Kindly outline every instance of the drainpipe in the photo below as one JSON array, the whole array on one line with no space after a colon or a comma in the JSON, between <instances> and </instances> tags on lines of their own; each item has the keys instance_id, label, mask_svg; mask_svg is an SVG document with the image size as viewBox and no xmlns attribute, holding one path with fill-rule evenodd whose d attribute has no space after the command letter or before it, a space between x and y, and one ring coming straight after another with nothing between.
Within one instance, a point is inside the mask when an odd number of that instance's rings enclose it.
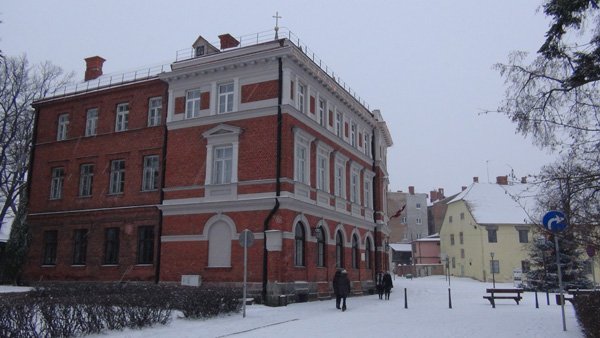
<instances>
[{"instance_id":1,"label":"drainpipe","mask_svg":"<svg viewBox=\"0 0 600 338\"><path fill-rule=\"evenodd\" d=\"M278 76L279 80L278 87L278 97L277 120L277 135L276 158L276 194L275 205L267 217L264 222L264 229L263 266L262 295L263 303L266 304L267 298L268 270L268 253L267 246L266 231L269 230L269 224L271 219L279 208L280 204L278 198L281 192L281 163L282 141L282 104L283 82L282 78L283 72L282 63L282 58L278 57Z\"/></svg>"},{"instance_id":2,"label":"drainpipe","mask_svg":"<svg viewBox=\"0 0 600 338\"><path fill-rule=\"evenodd\" d=\"M372 178L373 196L373 209L374 207L373 215L373 219L376 225L377 213L376 206L377 196L378 198L377 189L376 178L377 176L375 160L375 129L374 127L372 131L371 150L371 154L373 158L372 165L372 170L376 175ZM376 272L380 271L380 260L381 258L377 252L378 234L377 227L375 224L374 232L374 236L375 244L374 242L375 256L375 269L372 274L373 279L375 279Z\"/></svg>"},{"instance_id":3,"label":"drainpipe","mask_svg":"<svg viewBox=\"0 0 600 338\"><path fill-rule=\"evenodd\" d=\"M162 204L164 199L165 178L166 170L167 146L168 130L166 126L166 120L162 128L163 128L163 132L162 155L161 180L161 184L159 196L159 204ZM156 256L157 258L155 272L155 284L158 284L160 280L161 258L162 244L161 240L162 234L163 219L162 210L159 208L158 236L157 252ZM168 97L168 88L165 91L165 97ZM168 102L165 99L164 102Z\"/></svg>"}]
</instances>

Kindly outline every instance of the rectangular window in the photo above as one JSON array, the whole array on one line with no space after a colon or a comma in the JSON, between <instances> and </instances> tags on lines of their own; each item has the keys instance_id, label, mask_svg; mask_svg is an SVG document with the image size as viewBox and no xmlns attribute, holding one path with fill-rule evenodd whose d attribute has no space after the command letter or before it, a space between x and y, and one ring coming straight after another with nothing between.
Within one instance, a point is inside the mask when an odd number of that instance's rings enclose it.
<instances>
[{"instance_id":1,"label":"rectangular window","mask_svg":"<svg viewBox=\"0 0 600 338\"><path fill-rule=\"evenodd\" d=\"M159 155L152 155L150 156L145 156L143 164L143 174L142 191L152 191L158 189L159 181Z\"/></svg>"},{"instance_id":2,"label":"rectangular window","mask_svg":"<svg viewBox=\"0 0 600 338\"><path fill-rule=\"evenodd\" d=\"M336 112L335 119L335 128L336 134L338 137L342 137L343 127L343 118L342 113L338 112Z\"/></svg>"},{"instance_id":3,"label":"rectangular window","mask_svg":"<svg viewBox=\"0 0 600 338\"><path fill-rule=\"evenodd\" d=\"M57 167L52 169L52 174L50 192L50 199L54 200L57 199L61 199L62 195L64 179L64 167Z\"/></svg>"},{"instance_id":4,"label":"rectangular window","mask_svg":"<svg viewBox=\"0 0 600 338\"><path fill-rule=\"evenodd\" d=\"M350 181L351 187L351 202L356 203L360 202L359 195L359 182L359 170L357 169L352 169L351 178L351 183Z\"/></svg>"},{"instance_id":5,"label":"rectangular window","mask_svg":"<svg viewBox=\"0 0 600 338\"><path fill-rule=\"evenodd\" d=\"M87 241L88 229L78 229L73 231L73 265L85 265L86 263Z\"/></svg>"},{"instance_id":6,"label":"rectangular window","mask_svg":"<svg viewBox=\"0 0 600 338\"><path fill-rule=\"evenodd\" d=\"M368 177L364 177L364 205L367 209L372 209L372 188L371 190L372 183Z\"/></svg>"},{"instance_id":7,"label":"rectangular window","mask_svg":"<svg viewBox=\"0 0 600 338\"><path fill-rule=\"evenodd\" d=\"M318 156L317 161L317 189L323 190L327 191L328 190L326 186L327 184L328 164L328 158L323 154L319 152L317 156Z\"/></svg>"},{"instance_id":8,"label":"rectangular window","mask_svg":"<svg viewBox=\"0 0 600 338\"><path fill-rule=\"evenodd\" d=\"M495 229L488 229L488 242L491 243L497 243L497 230Z\"/></svg>"},{"instance_id":9,"label":"rectangular window","mask_svg":"<svg viewBox=\"0 0 600 338\"><path fill-rule=\"evenodd\" d=\"M305 109L306 91L306 87L303 85L299 83L298 84L298 98L297 107L300 112L305 113L306 113Z\"/></svg>"},{"instance_id":10,"label":"rectangular window","mask_svg":"<svg viewBox=\"0 0 600 338\"><path fill-rule=\"evenodd\" d=\"M110 184L109 189L109 194L120 194L124 192L125 174L125 160L111 160Z\"/></svg>"},{"instance_id":11,"label":"rectangular window","mask_svg":"<svg viewBox=\"0 0 600 338\"><path fill-rule=\"evenodd\" d=\"M344 197L344 183L345 179L344 174L344 166L336 163L335 170L335 195L337 196Z\"/></svg>"},{"instance_id":12,"label":"rectangular window","mask_svg":"<svg viewBox=\"0 0 600 338\"><path fill-rule=\"evenodd\" d=\"M452 257L452 267L454 270L455 266L455 257Z\"/></svg>"},{"instance_id":13,"label":"rectangular window","mask_svg":"<svg viewBox=\"0 0 600 338\"><path fill-rule=\"evenodd\" d=\"M464 259L465 257L465 250L461 248L461 258Z\"/></svg>"},{"instance_id":14,"label":"rectangular window","mask_svg":"<svg viewBox=\"0 0 600 338\"><path fill-rule=\"evenodd\" d=\"M218 108L219 113L227 113L233 111L234 93L234 82L229 82L231 83L222 84L218 86L218 94L219 110Z\"/></svg>"},{"instance_id":15,"label":"rectangular window","mask_svg":"<svg viewBox=\"0 0 600 338\"><path fill-rule=\"evenodd\" d=\"M466 219L465 218L464 212L461 212L460 215L460 219L462 220Z\"/></svg>"},{"instance_id":16,"label":"rectangular window","mask_svg":"<svg viewBox=\"0 0 600 338\"><path fill-rule=\"evenodd\" d=\"M416 224L418 224L418 225L422 224L422 219L419 217L417 217L416 220Z\"/></svg>"},{"instance_id":17,"label":"rectangular window","mask_svg":"<svg viewBox=\"0 0 600 338\"><path fill-rule=\"evenodd\" d=\"M200 113L200 107L201 93L199 89L195 90L191 90L186 93L186 118L191 118L198 117Z\"/></svg>"},{"instance_id":18,"label":"rectangular window","mask_svg":"<svg viewBox=\"0 0 600 338\"><path fill-rule=\"evenodd\" d=\"M463 232L459 232L459 242L461 245L464 244L464 237Z\"/></svg>"},{"instance_id":19,"label":"rectangular window","mask_svg":"<svg viewBox=\"0 0 600 338\"><path fill-rule=\"evenodd\" d=\"M154 228L151 226L142 226L138 228L138 235L137 258L137 264L153 264L154 244Z\"/></svg>"},{"instance_id":20,"label":"rectangular window","mask_svg":"<svg viewBox=\"0 0 600 338\"><path fill-rule=\"evenodd\" d=\"M421 203L416 203L416 209L421 209Z\"/></svg>"},{"instance_id":21,"label":"rectangular window","mask_svg":"<svg viewBox=\"0 0 600 338\"><path fill-rule=\"evenodd\" d=\"M161 124L162 108L162 97L156 97L154 98L150 98L149 100L148 123L148 127L157 126Z\"/></svg>"},{"instance_id":22,"label":"rectangular window","mask_svg":"<svg viewBox=\"0 0 600 338\"><path fill-rule=\"evenodd\" d=\"M308 156L308 151L307 147L303 144L296 144L296 181L303 183L308 184L307 179L307 169L306 171Z\"/></svg>"},{"instance_id":23,"label":"rectangular window","mask_svg":"<svg viewBox=\"0 0 600 338\"><path fill-rule=\"evenodd\" d=\"M371 157L371 151L372 153L371 144L371 136L367 133L365 133L364 136L364 154L370 157Z\"/></svg>"},{"instance_id":24,"label":"rectangular window","mask_svg":"<svg viewBox=\"0 0 600 338\"><path fill-rule=\"evenodd\" d=\"M406 224L407 222L407 217L405 216L404 215L401 219L401 223Z\"/></svg>"},{"instance_id":25,"label":"rectangular window","mask_svg":"<svg viewBox=\"0 0 600 338\"><path fill-rule=\"evenodd\" d=\"M129 107L129 103L122 103L117 105L116 119L115 128L115 132L119 132L128 130L128 123Z\"/></svg>"},{"instance_id":26,"label":"rectangular window","mask_svg":"<svg viewBox=\"0 0 600 338\"><path fill-rule=\"evenodd\" d=\"M318 119L320 125L325 126L327 122L326 121L326 101L322 99L319 99Z\"/></svg>"},{"instance_id":27,"label":"rectangular window","mask_svg":"<svg viewBox=\"0 0 600 338\"><path fill-rule=\"evenodd\" d=\"M519 243L527 243L529 242L528 237L528 230L518 230L519 239Z\"/></svg>"},{"instance_id":28,"label":"rectangular window","mask_svg":"<svg viewBox=\"0 0 600 338\"><path fill-rule=\"evenodd\" d=\"M450 223L454 222L453 221L453 217L451 216L449 216L448 221Z\"/></svg>"},{"instance_id":29,"label":"rectangular window","mask_svg":"<svg viewBox=\"0 0 600 338\"><path fill-rule=\"evenodd\" d=\"M351 122L350 135L350 142L353 147L356 147L357 145L357 125L355 122Z\"/></svg>"},{"instance_id":30,"label":"rectangular window","mask_svg":"<svg viewBox=\"0 0 600 338\"><path fill-rule=\"evenodd\" d=\"M450 244L453 245L455 244L455 239L454 234L451 234L450 237Z\"/></svg>"},{"instance_id":31,"label":"rectangular window","mask_svg":"<svg viewBox=\"0 0 600 338\"><path fill-rule=\"evenodd\" d=\"M530 262L526 260L522 260L524 261L521 261L521 267L522 273L528 273L530 270Z\"/></svg>"},{"instance_id":32,"label":"rectangular window","mask_svg":"<svg viewBox=\"0 0 600 338\"><path fill-rule=\"evenodd\" d=\"M79 196L91 196L92 194L93 179L94 171L94 164L82 164L80 167L79 191Z\"/></svg>"},{"instance_id":33,"label":"rectangular window","mask_svg":"<svg viewBox=\"0 0 600 338\"><path fill-rule=\"evenodd\" d=\"M57 141L66 140L69 121L69 117L68 114L61 114L58 119L57 134Z\"/></svg>"},{"instance_id":34,"label":"rectangular window","mask_svg":"<svg viewBox=\"0 0 600 338\"><path fill-rule=\"evenodd\" d=\"M499 260L490 260L490 270L491 272L496 274L500 273L499 268Z\"/></svg>"},{"instance_id":35,"label":"rectangular window","mask_svg":"<svg viewBox=\"0 0 600 338\"><path fill-rule=\"evenodd\" d=\"M56 265L57 249L57 234L58 234L56 230L50 230L48 231L44 231L44 245L43 258L42 265Z\"/></svg>"},{"instance_id":36,"label":"rectangular window","mask_svg":"<svg viewBox=\"0 0 600 338\"><path fill-rule=\"evenodd\" d=\"M231 183L232 173L232 168L233 150L232 146L222 146L214 148L213 167L213 172L212 170L213 178L212 184L226 184Z\"/></svg>"},{"instance_id":37,"label":"rectangular window","mask_svg":"<svg viewBox=\"0 0 600 338\"><path fill-rule=\"evenodd\" d=\"M86 123L85 136L95 136L97 133L98 113L98 109L96 108L91 108L93 109L88 109L86 113Z\"/></svg>"},{"instance_id":38,"label":"rectangular window","mask_svg":"<svg viewBox=\"0 0 600 338\"><path fill-rule=\"evenodd\" d=\"M118 264L119 260L119 248L120 244L119 239L119 228L115 227L110 228L106 228L105 231L104 256L104 265L114 265Z\"/></svg>"}]
</instances>

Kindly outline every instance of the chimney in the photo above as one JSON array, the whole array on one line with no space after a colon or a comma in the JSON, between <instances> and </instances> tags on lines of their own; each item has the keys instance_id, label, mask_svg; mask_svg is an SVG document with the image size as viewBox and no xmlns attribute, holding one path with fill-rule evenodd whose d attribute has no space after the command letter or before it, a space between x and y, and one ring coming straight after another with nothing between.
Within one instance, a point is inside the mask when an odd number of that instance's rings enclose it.
<instances>
[{"instance_id":1,"label":"chimney","mask_svg":"<svg viewBox=\"0 0 600 338\"><path fill-rule=\"evenodd\" d=\"M436 191L430 191L430 202L432 203L438 200L439 199L438 192Z\"/></svg>"},{"instance_id":2,"label":"chimney","mask_svg":"<svg viewBox=\"0 0 600 338\"><path fill-rule=\"evenodd\" d=\"M414 190L414 186L410 186L408 187L409 189L409 193L410 195L414 195L415 194Z\"/></svg>"},{"instance_id":3,"label":"chimney","mask_svg":"<svg viewBox=\"0 0 600 338\"><path fill-rule=\"evenodd\" d=\"M521 182L522 184L526 184L527 182L527 177L525 176L521 178Z\"/></svg>"},{"instance_id":4,"label":"chimney","mask_svg":"<svg viewBox=\"0 0 600 338\"><path fill-rule=\"evenodd\" d=\"M239 45L239 41L229 34L221 34L223 35L219 35L220 42L220 46L221 50L223 50L229 48L236 47Z\"/></svg>"},{"instance_id":5,"label":"chimney","mask_svg":"<svg viewBox=\"0 0 600 338\"><path fill-rule=\"evenodd\" d=\"M467 186L462 186L461 189L461 191L465 191L467 188Z\"/></svg>"},{"instance_id":6,"label":"chimney","mask_svg":"<svg viewBox=\"0 0 600 338\"><path fill-rule=\"evenodd\" d=\"M478 177L473 177L473 183L479 183L479 181Z\"/></svg>"},{"instance_id":7,"label":"chimney","mask_svg":"<svg viewBox=\"0 0 600 338\"><path fill-rule=\"evenodd\" d=\"M508 176L497 176L496 180L497 184L502 185L508 185Z\"/></svg>"},{"instance_id":8,"label":"chimney","mask_svg":"<svg viewBox=\"0 0 600 338\"><path fill-rule=\"evenodd\" d=\"M105 59L99 56L87 57L89 58L84 59L86 63L86 69L85 73L84 80L87 81L93 80L99 77L103 74L102 69L103 64Z\"/></svg>"},{"instance_id":9,"label":"chimney","mask_svg":"<svg viewBox=\"0 0 600 338\"><path fill-rule=\"evenodd\" d=\"M445 198L444 191L444 189L442 188L438 188L438 190L439 198L441 199Z\"/></svg>"}]
</instances>

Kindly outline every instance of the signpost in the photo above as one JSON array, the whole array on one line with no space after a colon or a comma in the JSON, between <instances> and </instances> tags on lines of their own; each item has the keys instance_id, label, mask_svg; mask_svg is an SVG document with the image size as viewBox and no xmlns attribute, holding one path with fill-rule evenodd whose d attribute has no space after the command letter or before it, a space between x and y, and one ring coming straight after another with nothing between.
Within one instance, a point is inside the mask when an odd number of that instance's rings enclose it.
<instances>
[{"instance_id":1,"label":"signpost","mask_svg":"<svg viewBox=\"0 0 600 338\"><path fill-rule=\"evenodd\" d=\"M241 232L239 237L239 241L240 245L244 248L244 264L243 287L243 319L246 315L246 305L247 283L247 248L253 245L254 241L254 236L252 232L247 229Z\"/></svg>"},{"instance_id":2,"label":"signpost","mask_svg":"<svg viewBox=\"0 0 600 338\"><path fill-rule=\"evenodd\" d=\"M562 231L566 229L567 225L565 216L562 212L553 210L546 213L543 217L542 223L545 228L553 233L554 233L555 248L559 282L559 286L561 305L562 319L563 327L563 331L566 331L566 326L564 305L565 301L563 291L562 279L562 275L560 263L560 257L558 241L557 234Z\"/></svg>"}]
</instances>

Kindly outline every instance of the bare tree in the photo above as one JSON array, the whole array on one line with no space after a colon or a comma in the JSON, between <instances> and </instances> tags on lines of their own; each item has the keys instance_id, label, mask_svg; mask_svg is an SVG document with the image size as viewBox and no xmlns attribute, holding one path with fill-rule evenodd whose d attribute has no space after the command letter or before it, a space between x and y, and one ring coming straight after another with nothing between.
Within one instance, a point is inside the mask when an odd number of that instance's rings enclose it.
<instances>
[{"instance_id":1,"label":"bare tree","mask_svg":"<svg viewBox=\"0 0 600 338\"><path fill-rule=\"evenodd\" d=\"M558 204L550 199L540 199L540 204L546 208L568 208L569 221L583 233L587 233L586 240L600 247L599 233L600 205L600 11L595 0L546 0L541 8L552 21L546 35L546 40L532 59L525 52L513 52L509 57L508 63L495 66L505 81L507 91L498 111L506 115L516 124L518 132L532 137L535 144L555 151L560 155L555 163L547 165L538 176L542 195L559 197L562 202Z\"/></svg>"},{"instance_id":2,"label":"bare tree","mask_svg":"<svg viewBox=\"0 0 600 338\"><path fill-rule=\"evenodd\" d=\"M64 74L61 68L48 62L33 67L29 66L26 56L19 57L5 57L0 64L0 229L7 219L14 217L17 211L19 197L24 190L26 181L33 135L34 111L31 105L34 100L43 98L53 88L67 84L73 76L72 74Z\"/></svg>"}]
</instances>

